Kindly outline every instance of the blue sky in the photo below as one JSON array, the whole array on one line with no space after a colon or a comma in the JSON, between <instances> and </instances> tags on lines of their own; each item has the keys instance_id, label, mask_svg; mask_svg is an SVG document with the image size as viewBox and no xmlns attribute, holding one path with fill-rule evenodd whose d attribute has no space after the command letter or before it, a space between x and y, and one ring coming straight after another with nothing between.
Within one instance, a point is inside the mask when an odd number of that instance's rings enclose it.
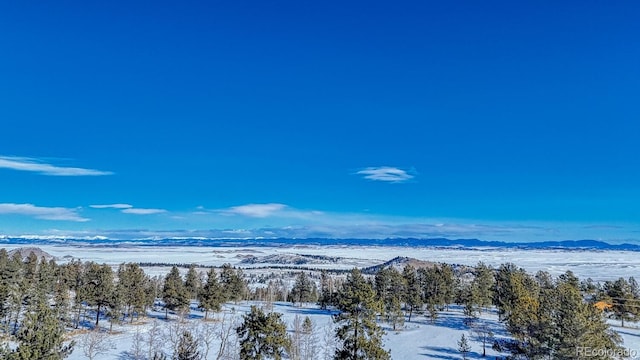
<instances>
[{"instance_id":1,"label":"blue sky","mask_svg":"<svg viewBox=\"0 0 640 360\"><path fill-rule=\"evenodd\" d=\"M638 2L454 2L410 1L402 3L368 1L307 3L296 1L147 2L139 1L96 3L68 1L53 3L5 2L0 5L0 124L0 234L30 234L130 236L329 236L333 237L440 236L509 240L598 239L613 241L640 241L640 158L639 154L640 28Z\"/></svg>"}]
</instances>

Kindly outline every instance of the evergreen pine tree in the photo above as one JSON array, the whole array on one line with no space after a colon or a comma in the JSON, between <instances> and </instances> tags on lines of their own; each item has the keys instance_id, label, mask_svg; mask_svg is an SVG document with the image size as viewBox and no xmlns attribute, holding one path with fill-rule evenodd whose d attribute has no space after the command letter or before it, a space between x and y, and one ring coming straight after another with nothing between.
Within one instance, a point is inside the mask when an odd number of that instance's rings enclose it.
<instances>
[{"instance_id":1,"label":"evergreen pine tree","mask_svg":"<svg viewBox=\"0 0 640 360\"><path fill-rule=\"evenodd\" d=\"M23 277L25 284L25 289L36 286L38 279L38 258L33 251L31 251L24 262L23 266L24 272Z\"/></svg>"},{"instance_id":2,"label":"evergreen pine tree","mask_svg":"<svg viewBox=\"0 0 640 360\"><path fill-rule=\"evenodd\" d=\"M251 312L243 316L243 323L236 330L240 343L240 360L259 360L272 358L276 360L280 360L283 358L285 351L290 345L290 340L287 335L286 326L281 318L282 314L276 313L265 314L262 310L255 306L251 306Z\"/></svg>"},{"instance_id":3,"label":"evergreen pine tree","mask_svg":"<svg viewBox=\"0 0 640 360\"><path fill-rule=\"evenodd\" d=\"M457 344L458 344L458 350L461 354L463 360L466 360L469 352L471 351L471 348L469 343L465 335L463 334L462 334L460 339Z\"/></svg>"},{"instance_id":4,"label":"evergreen pine tree","mask_svg":"<svg viewBox=\"0 0 640 360\"><path fill-rule=\"evenodd\" d=\"M111 332L114 324L121 324L124 322L124 318L126 314L125 305L125 291L121 287L117 285L113 287L113 290L109 300L108 310L108 314L110 321L110 325L109 332Z\"/></svg>"},{"instance_id":5,"label":"evergreen pine tree","mask_svg":"<svg viewBox=\"0 0 640 360\"><path fill-rule=\"evenodd\" d=\"M195 264L191 264L185 278L185 288L189 295L190 299L196 299L199 291L202 285L200 278L196 270Z\"/></svg>"},{"instance_id":6,"label":"evergreen pine tree","mask_svg":"<svg viewBox=\"0 0 640 360\"><path fill-rule=\"evenodd\" d=\"M403 270L402 276L404 280L405 288L403 292L405 305L409 310L408 321L411 321L411 318L414 311L422 306L421 287L414 267L410 265L406 265Z\"/></svg>"},{"instance_id":7,"label":"evergreen pine tree","mask_svg":"<svg viewBox=\"0 0 640 360\"><path fill-rule=\"evenodd\" d=\"M441 264L437 269L438 278L441 283L440 303L448 310L450 304L454 301L456 290L456 279L453 267L449 264Z\"/></svg>"},{"instance_id":8,"label":"evergreen pine tree","mask_svg":"<svg viewBox=\"0 0 640 360\"><path fill-rule=\"evenodd\" d=\"M65 324L70 322L69 314L70 310L70 300L69 289L65 283L61 281L58 281L55 286L54 293L54 309L57 315Z\"/></svg>"},{"instance_id":9,"label":"evergreen pine tree","mask_svg":"<svg viewBox=\"0 0 640 360\"><path fill-rule=\"evenodd\" d=\"M377 271L374 278L374 282L375 286L374 287L376 295L379 299L385 299L388 295L389 290L390 292L390 274L389 276L390 268L384 267Z\"/></svg>"},{"instance_id":10,"label":"evergreen pine tree","mask_svg":"<svg viewBox=\"0 0 640 360\"><path fill-rule=\"evenodd\" d=\"M163 287L162 285L163 281L161 277L157 276L151 278L147 276L145 281L144 288L144 303L145 309L149 307L154 307L156 299L160 296Z\"/></svg>"},{"instance_id":11,"label":"evergreen pine tree","mask_svg":"<svg viewBox=\"0 0 640 360\"><path fill-rule=\"evenodd\" d=\"M376 323L376 315L382 311L382 303L376 296L374 289L366 280L358 269L352 269L337 296L337 307L340 312L335 319L339 325L335 335L341 343L335 354L334 359L371 360L385 360L390 359L389 353L382 348L382 339L383 331Z\"/></svg>"},{"instance_id":12,"label":"evergreen pine tree","mask_svg":"<svg viewBox=\"0 0 640 360\"><path fill-rule=\"evenodd\" d=\"M99 326L100 311L112 305L113 299L112 299L114 287L113 274L111 267L105 264L101 265L94 263L90 263L85 274L85 278L83 282L83 292L88 305L96 307L96 320L95 325Z\"/></svg>"},{"instance_id":13,"label":"evergreen pine tree","mask_svg":"<svg viewBox=\"0 0 640 360\"><path fill-rule=\"evenodd\" d=\"M61 280L69 289L73 293L73 297L70 296L70 306L74 312L73 320L74 326L77 330L80 322L80 316L83 306L82 302L86 299L86 292L84 286L85 277L84 274L84 267L79 260L73 260L66 264L62 265L61 272Z\"/></svg>"},{"instance_id":14,"label":"evergreen pine tree","mask_svg":"<svg viewBox=\"0 0 640 360\"><path fill-rule=\"evenodd\" d=\"M199 294L198 300L199 298L200 307L205 310L205 320L207 319L208 313L211 310L218 312L222 309L222 305L226 300L221 286L218 280L217 274L213 268L208 271L206 282Z\"/></svg>"},{"instance_id":15,"label":"evergreen pine tree","mask_svg":"<svg viewBox=\"0 0 640 360\"><path fill-rule=\"evenodd\" d=\"M538 349L537 336L538 332L539 316L541 308L539 294L540 292L536 282L531 276L525 272L516 272L511 274L509 282L510 286L510 293L509 295L512 300L509 306L511 309L506 319L507 329L522 346L521 350L527 357L533 357Z\"/></svg>"},{"instance_id":16,"label":"evergreen pine tree","mask_svg":"<svg viewBox=\"0 0 640 360\"><path fill-rule=\"evenodd\" d=\"M47 261L45 257L41 257L38 267L37 278L36 284L37 283L38 290L47 293L53 292L55 281L56 280L55 273L57 265L53 259L51 261Z\"/></svg>"},{"instance_id":17,"label":"evergreen pine tree","mask_svg":"<svg viewBox=\"0 0 640 360\"><path fill-rule=\"evenodd\" d=\"M247 286L242 272L240 269L234 270L229 263L223 265L220 274L220 281L223 291L225 298L236 303L244 298L247 292Z\"/></svg>"},{"instance_id":18,"label":"evergreen pine tree","mask_svg":"<svg viewBox=\"0 0 640 360\"><path fill-rule=\"evenodd\" d=\"M395 268L391 267L392 268L383 268L375 275L375 287L378 298L382 300L383 304L383 315L386 321L391 324L394 332L400 324L400 327L404 322L404 315L402 311L402 300L405 298L404 293L406 285L402 276Z\"/></svg>"},{"instance_id":19,"label":"evergreen pine tree","mask_svg":"<svg viewBox=\"0 0 640 360\"><path fill-rule=\"evenodd\" d=\"M493 290L494 299L493 300L494 305L498 308L499 319L503 320L508 317L512 309L515 298L511 281L513 278L513 274L517 273L522 275L526 272L512 263L507 263L501 265L495 274L495 280Z\"/></svg>"},{"instance_id":20,"label":"evergreen pine tree","mask_svg":"<svg viewBox=\"0 0 640 360\"><path fill-rule=\"evenodd\" d=\"M558 308L562 305L558 304L562 297L559 296L557 287L551 275L546 272L539 271L535 277L539 289L538 300L539 305L536 317L536 323L530 326L530 331L533 336L530 341L535 348L535 354L540 357L545 356L549 357L555 352L559 342L558 325ZM580 304L582 299L578 299Z\"/></svg>"},{"instance_id":21,"label":"evergreen pine tree","mask_svg":"<svg viewBox=\"0 0 640 360\"><path fill-rule=\"evenodd\" d=\"M132 263L129 263L120 265L118 272L118 281L117 290L122 297L122 301L125 308L126 316L127 314L132 322L134 313L140 314L145 312L144 311L146 301L145 286L148 280L142 269L138 264Z\"/></svg>"},{"instance_id":22,"label":"evergreen pine tree","mask_svg":"<svg viewBox=\"0 0 640 360\"><path fill-rule=\"evenodd\" d=\"M59 321L55 313L47 304L44 296L37 296L29 306L24 317L23 323L16 336L18 343L18 347L8 357L13 360L58 360L66 358L73 350L74 343L67 345L63 345L64 327Z\"/></svg>"},{"instance_id":23,"label":"evergreen pine tree","mask_svg":"<svg viewBox=\"0 0 640 360\"><path fill-rule=\"evenodd\" d=\"M25 283L24 276L25 272L23 258L19 251L16 251L11 258L7 267L7 273L9 295L6 307L8 308L7 321L6 327L9 328L12 321L13 323L12 334L17 331L20 315L24 305Z\"/></svg>"},{"instance_id":24,"label":"evergreen pine tree","mask_svg":"<svg viewBox=\"0 0 640 360\"><path fill-rule=\"evenodd\" d=\"M181 276L177 267L173 266L169 273L165 278L164 284L162 292L162 297L165 304L165 318L168 318L168 310L177 311L183 310L187 308L189 304L189 299Z\"/></svg>"},{"instance_id":25,"label":"evergreen pine tree","mask_svg":"<svg viewBox=\"0 0 640 360\"><path fill-rule=\"evenodd\" d=\"M422 300L427 306L432 322L436 319L438 310L442 310L452 302L455 296L455 278L453 268L447 264L441 264L437 266L429 268L422 268L418 270L422 291Z\"/></svg>"},{"instance_id":26,"label":"evergreen pine tree","mask_svg":"<svg viewBox=\"0 0 640 360\"><path fill-rule=\"evenodd\" d=\"M611 329L604 316L601 310L591 304L584 304L581 312L583 328L578 342L579 346L600 349L610 350L611 354L617 352L622 353L623 348L621 347L622 339L619 333Z\"/></svg>"},{"instance_id":27,"label":"evergreen pine tree","mask_svg":"<svg viewBox=\"0 0 640 360\"><path fill-rule=\"evenodd\" d=\"M480 312L480 308L478 294L474 291L473 284L462 284L460 291L459 300L463 305L463 312L465 316L465 322L468 326L472 324L478 319L478 313Z\"/></svg>"},{"instance_id":28,"label":"evergreen pine tree","mask_svg":"<svg viewBox=\"0 0 640 360\"><path fill-rule=\"evenodd\" d=\"M522 271L513 271L503 278L505 286L501 291L504 295L504 306L509 309L503 318L514 340L508 347L514 358L571 360L576 358L578 348L592 348L619 351L620 336L609 328L601 311L591 304L585 302L580 289L580 281L570 272L564 273L554 283L548 274L538 273L535 279ZM606 355L603 359L609 359Z\"/></svg>"},{"instance_id":29,"label":"evergreen pine tree","mask_svg":"<svg viewBox=\"0 0 640 360\"><path fill-rule=\"evenodd\" d=\"M9 271L9 264L10 260L6 249L2 248L0 250L0 318L5 318L7 315L9 309L8 302L10 291L10 285L11 281Z\"/></svg>"},{"instance_id":30,"label":"evergreen pine tree","mask_svg":"<svg viewBox=\"0 0 640 360\"><path fill-rule=\"evenodd\" d=\"M307 273L301 271L297 277L291 292L292 299L294 303L298 302L301 306L302 303L310 302L314 300L312 296L313 291L312 290L315 286L306 274Z\"/></svg>"},{"instance_id":31,"label":"evergreen pine tree","mask_svg":"<svg viewBox=\"0 0 640 360\"><path fill-rule=\"evenodd\" d=\"M471 290L473 298L480 309L489 307L492 305L493 295L493 288L495 280L492 268L486 265L482 262L479 262L474 269L474 278L471 285Z\"/></svg>"},{"instance_id":32,"label":"evergreen pine tree","mask_svg":"<svg viewBox=\"0 0 640 360\"><path fill-rule=\"evenodd\" d=\"M320 291L319 304L321 309L327 309L327 307L334 304L335 292L334 283L333 285L333 280L326 270L322 269L320 276L320 287L321 287Z\"/></svg>"},{"instance_id":33,"label":"evergreen pine tree","mask_svg":"<svg viewBox=\"0 0 640 360\"><path fill-rule=\"evenodd\" d=\"M634 297L633 291L631 286L624 278L620 278L614 282L609 281L605 283L604 288L606 294L612 301L612 307L611 309L615 318L621 321L621 326L625 328L625 321L632 321L636 319L637 308L640 304Z\"/></svg>"},{"instance_id":34,"label":"evergreen pine tree","mask_svg":"<svg viewBox=\"0 0 640 360\"><path fill-rule=\"evenodd\" d=\"M181 335L176 352L173 357L176 360L198 360L202 358L198 350L198 343L189 331L184 331Z\"/></svg>"},{"instance_id":35,"label":"evergreen pine tree","mask_svg":"<svg viewBox=\"0 0 640 360\"><path fill-rule=\"evenodd\" d=\"M569 272L559 277L556 289L557 299L557 307L554 313L554 322L556 326L556 334L557 340L551 353L555 359L564 360L574 359L576 355L576 349L588 347L606 350L620 350L621 337L611 330L606 322L601 311L591 304L585 303L579 289L579 280L570 272Z\"/></svg>"}]
</instances>

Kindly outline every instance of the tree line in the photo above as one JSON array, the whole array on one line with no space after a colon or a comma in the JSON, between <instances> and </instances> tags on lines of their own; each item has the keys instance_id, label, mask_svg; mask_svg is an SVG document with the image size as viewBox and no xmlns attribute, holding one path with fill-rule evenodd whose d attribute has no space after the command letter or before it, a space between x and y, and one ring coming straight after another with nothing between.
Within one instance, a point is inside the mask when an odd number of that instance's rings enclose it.
<instances>
[{"instance_id":1,"label":"tree line","mask_svg":"<svg viewBox=\"0 0 640 360\"><path fill-rule=\"evenodd\" d=\"M419 268L408 265L403 268L383 267L373 275L366 275L356 268L343 275L298 271L292 284L278 278L250 289L244 271L228 264L200 273L195 265L190 265L184 278L176 265L163 277L150 277L135 263L122 264L115 270L109 265L74 260L63 265L31 254L25 260L18 252L11 257L0 248L0 336L16 343L12 349L5 345L0 353L6 359L63 359L73 351L75 342L65 342L65 333L91 323L91 327L100 328L100 321L108 320L109 327L143 318L152 307L161 307L167 319L170 312L181 316L189 313L192 302L204 311L204 321L208 320L210 312L220 312L224 303L257 299L267 306L254 306L233 329L238 342L237 355L240 359L284 358L308 359L318 355L313 345L319 341L309 318L295 320L293 335L289 334L280 314L273 312L268 305L276 301L287 301L299 305L317 303L320 308L334 311L334 359L390 359L390 354L382 345L382 323L395 331L402 330L404 323L422 319L435 323L440 314L456 303L463 309L466 324L481 340L483 346L510 353L513 359L574 359L576 347L620 350L621 339L606 322L607 316L619 320L622 326L640 317L640 288L634 278L596 283L589 279L581 281L570 271L556 278L545 272L531 274L513 264L504 264L496 269L482 263L474 267L464 268L443 264ZM200 339L185 329L176 332L173 358L202 359ZM495 341L480 319L482 313L496 308L500 320L511 335L509 340ZM149 352L145 358L162 358L165 354Z\"/></svg>"}]
</instances>

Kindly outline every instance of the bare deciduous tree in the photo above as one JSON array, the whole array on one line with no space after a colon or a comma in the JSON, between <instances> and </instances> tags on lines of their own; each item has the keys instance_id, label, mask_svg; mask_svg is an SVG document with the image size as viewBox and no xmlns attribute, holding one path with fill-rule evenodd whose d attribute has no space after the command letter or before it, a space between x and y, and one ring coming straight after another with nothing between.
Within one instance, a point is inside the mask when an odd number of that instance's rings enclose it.
<instances>
[{"instance_id":1,"label":"bare deciduous tree","mask_svg":"<svg viewBox=\"0 0 640 360\"><path fill-rule=\"evenodd\" d=\"M144 340L139 327L137 327L133 337L132 345L129 352L130 356L132 360L144 360L144 350L143 346Z\"/></svg>"},{"instance_id":2,"label":"bare deciduous tree","mask_svg":"<svg viewBox=\"0 0 640 360\"><path fill-rule=\"evenodd\" d=\"M298 360L302 359L302 335L303 337L302 330L302 321L300 315L296 314L293 321L292 326L291 343L291 347L289 350L289 355L292 360Z\"/></svg>"},{"instance_id":3,"label":"bare deciduous tree","mask_svg":"<svg viewBox=\"0 0 640 360\"><path fill-rule=\"evenodd\" d=\"M301 355L301 359L306 360L312 360L318 358L318 340L316 330L316 326L313 322L309 317L305 317L304 321L302 323Z\"/></svg>"},{"instance_id":4,"label":"bare deciduous tree","mask_svg":"<svg viewBox=\"0 0 640 360\"><path fill-rule=\"evenodd\" d=\"M176 353L183 333L188 328L188 324L181 315L176 321L171 322L165 327L163 337L165 344L170 345L170 349L171 353Z\"/></svg>"},{"instance_id":5,"label":"bare deciduous tree","mask_svg":"<svg viewBox=\"0 0 640 360\"><path fill-rule=\"evenodd\" d=\"M218 329L218 338L220 341L220 346L216 360L234 360L238 358L239 350L238 340L236 334L236 329L239 325L239 320L232 314L223 313L222 317L220 319L220 325Z\"/></svg>"},{"instance_id":6,"label":"bare deciduous tree","mask_svg":"<svg viewBox=\"0 0 640 360\"><path fill-rule=\"evenodd\" d=\"M472 332L476 339L482 343L483 349L483 357L487 356L486 355L486 346L493 341L493 333L489 325L482 323L473 325Z\"/></svg>"},{"instance_id":7,"label":"bare deciduous tree","mask_svg":"<svg viewBox=\"0 0 640 360\"><path fill-rule=\"evenodd\" d=\"M323 330L324 360L332 360L334 357L334 353L337 346L337 341L335 337L335 330L331 323L328 323Z\"/></svg>"},{"instance_id":8,"label":"bare deciduous tree","mask_svg":"<svg viewBox=\"0 0 640 360\"><path fill-rule=\"evenodd\" d=\"M156 352L156 350L162 348L162 337L163 333L159 323L157 319L154 319L146 335L145 341L147 346L147 352L149 360L153 357Z\"/></svg>"},{"instance_id":9,"label":"bare deciduous tree","mask_svg":"<svg viewBox=\"0 0 640 360\"><path fill-rule=\"evenodd\" d=\"M201 345L202 351L203 359L207 359L212 346L217 339L220 331L219 329L221 325L219 322L214 322L206 321L208 322L203 322L194 327L194 334L198 340Z\"/></svg>"},{"instance_id":10,"label":"bare deciduous tree","mask_svg":"<svg viewBox=\"0 0 640 360\"><path fill-rule=\"evenodd\" d=\"M111 340L108 333L102 331L98 328L97 328L82 335L79 342L81 348L85 356L91 360L92 360L98 355L107 353L111 350L115 348L115 344Z\"/></svg>"}]
</instances>

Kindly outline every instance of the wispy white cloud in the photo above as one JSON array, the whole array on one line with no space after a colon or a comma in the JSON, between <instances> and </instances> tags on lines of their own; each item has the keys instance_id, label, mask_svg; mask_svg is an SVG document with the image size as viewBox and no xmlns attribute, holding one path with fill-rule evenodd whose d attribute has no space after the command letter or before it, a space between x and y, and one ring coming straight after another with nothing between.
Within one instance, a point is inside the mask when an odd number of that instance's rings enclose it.
<instances>
[{"instance_id":1,"label":"wispy white cloud","mask_svg":"<svg viewBox=\"0 0 640 360\"><path fill-rule=\"evenodd\" d=\"M287 205L276 203L269 203L265 204L249 204L238 206L230 207L219 212L229 215L238 215L250 217L263 218L272 216L278 213L287 208Z\"/></svg>"},{"instance_id":2,"label":"wispy white cloud","mask_svg":"<svg viewBox=\"0 0 640 360\"><path fill-rule=\"evenodd\" d=\"M149 215L156 214L165 213L168 211L164 209L148 208L126 208L120 211L123 212L121 213L140 215Z\"/></svg>"},{"instance_id":3,"label":"wispy white cloud","mask_svg":"<svg viewBox=\"0 0 640 360\"><path fill-rule=\"evenodd\" d=\"M376 181L380 181L394 183L399 183L408 181L414 178L415 176L406 170L401 169L396 167L382 166L383 167L368 167L364 169L357 171L356 174L361 175L366 179Z\"/></svg>"},{"instance_id":4,"label":"wispy white cloud","mask_svg":"<svg viewBox=\"0 0 640 360\"><path fill-rule=\"evenodd\" d=\"M97 205L90 205L91 208L100 209L128 209L133 208L133 206L129 204L101 204Z\"/></svg>"},{"instance_id":5,"label":"wispy white cloud","mask_svg":"<svg viewBox=\"0 0 640 360\"><path fill-rule=\"evenodd\" d=\"M78 214L77 209L58 207L43 207L30 204L2 203L0 206L0 214L9 214L29 216L37 219L50 220L64 221L85 222L90 220Z\"/></svg>"},{"instance_id":6,"label":"wispy white cloud","mask_svg":"<svg viewBox=\"0 0 640 360\"><path fill-rule=\"evenodd\" d=\"M151 208L136 208L132 205L124 203L115 203L113 204L102 204L90 205L89 207L96 209L114 209L118 210L123 213L127 214L142 215L148 215L164 213L169 212L165 209Z\"/></svg>"},{"instance_id":7,"label":"wispy white cloud","mask_svg":"<svg viewBox=\"0 0 640 360\"><path fill-rule=\"evenodd\" d=\"M58 166L46 163L39 159L26 157L0 156L0 168L10 169L20 171L36 172L43 175L56 176L99 176L112 175L114 172L83 168Z\"/></svg>"},{"instance_id":8,"label":"wispy white cloud","mask_svg":"<svg viewBox=\"0 0 640 360\"><path fill-rule=\"evenodd\" d=\"M262 219L265 218L278 218L284 221L285 219L296 220L308 220L319 217L325 213L323 211L299 209L280 203L267 203L261 204L251 203L253 204L248 204L215 210L199 210L192 213L199 215L209 213L220 214L228 216L231 215L235 215L250 218Z\"/></svg>"}]
</instances>

